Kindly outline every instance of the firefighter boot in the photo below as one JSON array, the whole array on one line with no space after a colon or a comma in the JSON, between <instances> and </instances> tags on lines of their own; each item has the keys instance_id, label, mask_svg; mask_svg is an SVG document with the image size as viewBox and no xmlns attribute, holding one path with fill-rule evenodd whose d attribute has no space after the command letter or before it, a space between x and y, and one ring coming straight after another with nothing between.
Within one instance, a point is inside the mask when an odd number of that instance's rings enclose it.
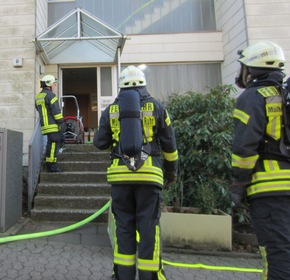
<instances>
[{"instance_id":1,"label":"firefighter boot","mask_svg":"<svg viewBox=\"0 0 290 280\"><path fill-rule=\"evenodd\" d=\"M47 171L50 172L63 172L63 170L55 163L47 163Z\"/></svg>"},{"instance_id":2,"label":"firefighter boot","mask_svg":"<svg viewBox=\"0 0 290 280\"><path fill-rule=\"evenodd\" d=\"M163 270L161 270L157 272L153 272L141 270L138 270L139 275L139 279L142 280L165 280L167 279L165 274Z\"/></svg>"},{"instance_id":3,"label":"firefighter boot","mask_svg":"<svg viewBox=\"0 0 290 280\"><path fill-rule=\"evenodd\" d=\"M117 280L135 280L136 274L136 269L135 265L131 266L127 266L117 265L115 264L113 269L112 278L112 279Z\"/></svg>"}]
</instances>

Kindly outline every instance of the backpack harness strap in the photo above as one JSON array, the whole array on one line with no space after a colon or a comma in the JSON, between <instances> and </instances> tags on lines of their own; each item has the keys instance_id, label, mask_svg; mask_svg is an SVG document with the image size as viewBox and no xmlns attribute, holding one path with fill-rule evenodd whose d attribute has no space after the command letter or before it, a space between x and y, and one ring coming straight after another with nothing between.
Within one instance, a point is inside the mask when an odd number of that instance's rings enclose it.
<instances>
[{"instance_id":1,"label":"backpack harness strap","mask_svg":"<svg viewBox=\"0 0 290 280\"><path fill-rule=\"evenodd\" d=\"M115 109L112 113L110 111L110 120L111 128L114 134L114 138L115 140L113 145L114 147L111 154L111 159L121 158L126 165L130 170L135 171L139 169L143 164L146 159L150 156L160 156L161 152L156 140L157 139L153 139L150 143L148 140L145 131L144 132L143 119L144 117L153 116L153 112L147 112L149 111L143 112L140 108L140 111L132 110L128 110L121 112ZM120 123L122 118L137 118L141 120L142 131L143 137L143 143L141 151L136 155L134 157L130 157L125 154L121 151L120 144L120 139L119 134L121 131ZM142 102L142 107L146 103ZM112 127L112 123L114 123L114 127ZM112 106L118 106L117 104Z\"/></svg>"}]
</instances>

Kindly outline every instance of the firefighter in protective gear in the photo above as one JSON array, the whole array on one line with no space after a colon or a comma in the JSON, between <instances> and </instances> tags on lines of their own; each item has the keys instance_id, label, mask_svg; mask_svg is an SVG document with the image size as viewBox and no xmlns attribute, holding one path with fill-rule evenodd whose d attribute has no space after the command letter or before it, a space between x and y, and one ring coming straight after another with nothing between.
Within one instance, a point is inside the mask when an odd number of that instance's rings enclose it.
<instances>
[{"instance_id":1,"label":"firefighter in protective gear","mask_svg":"<svg viewBox=\"0 0 290 280\"><path fill-rule=\"evenodd\" d=\"M116 233L114 243L114 271L115 279L122 280L134 280L138 268L139 279L166 279L161 260L162 243L159 223L161 212L161 192L165 181L169 185L176 181L178 161L178 155L174 133L169 116L162 104L150 96L146 88L146 79L143 71L134 66L129 66L121 72L119 82L120 92L113 104L109 105L102 114L98 131L94 136L94 145L101 150L111 148L111 165L107 170L107 180L112 186L111 194L112 200L112 211L115 221ZM141 100L140 116L144 132L143 136L150 145L150 152L140 167L135 170L130 170L120 154L120 134L122 130L119 109L120 95L133 92ZM138 245L136 245L136 234L137 230L140 237ZM128 133L127 140L135 137ZM136 254L138 246L138 256Z\"/></svg>"},{"instance_id":2,"label":"firefighter in protective gear","mask_svg":"<svg viewBox=\"0 0 290 280\"><path fill-rule=\"evenodd\" d=\"M238 98L234 112L234 124L235 128L232 149L232 166L233 172L232 199L236 207L249 209L257 237L262 258L264 262L264 269L261 279L274 280L290 279L290 167L289 154L285 153L283 137L284 133L283 123L282 92L281 88L285 74L283 73L285 60L282 49L274 43L266 41L261 41L249 46L243 51L238 51L241 68L236 80L237 85L245 89Z\"/></svg>"},{"instance_id":3,"label":"firefighter in protective gear","mask_svg":"<svg viewBox=\"0 0 290 280\"><path fill-rule=\"evenodd\" d=\"M63 116L56 96L53 92L55 88L57 83L57 79L52 75L45 75L41 80L40 85L42 89L41 92L36 95L35 106L39 114L40 121L41 127L41 131L43 135L47 135L46 159L47 171L50 172L60 172L62 171L57 164L57 155L61 145L61 140L60 125L63 121Z\"/></svg>"}]
</instances>

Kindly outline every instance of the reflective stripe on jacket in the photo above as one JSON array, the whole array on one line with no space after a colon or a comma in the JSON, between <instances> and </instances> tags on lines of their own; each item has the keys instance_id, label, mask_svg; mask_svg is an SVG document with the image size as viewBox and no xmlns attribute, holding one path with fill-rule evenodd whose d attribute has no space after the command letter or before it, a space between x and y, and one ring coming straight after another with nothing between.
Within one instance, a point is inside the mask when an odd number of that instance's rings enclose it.
<instances>
[{"instance_id":1,"label":"reflective stripe on jacket","mask_svg":"<svg viewBox=\"0 0 290 280\"><path fill-rule=\"evenodd\" d=\"M144 132L148 142L152 144L152 153L146 160L141 168L136 171L130 171L121 159L113 156L112 162L111 166L107 169L107 176L108 182L113 184L136 183L149 183L161 186L163 186L163 165L167 171L177 172L178 155L174 133L169 116L162 104L150 96L145 88L134 89L128 89L133 90L140 94L142 106L142 121ZM119 112L118 99L108 107L106 109L101 116L99 128L94 139L94 145L98 148L103 150L110 148L113 152L117 153L117 148L119 144L120 132ZM160 148L163 155L163 163L160 157L154 152L154 148L156 153Z\"/></svg>"},{"instance_id":2,"label":"reflective stripe on jacket","mask_svg":"<svg viewBox=\"0 0 290 280\"><path fill-rule=\"evenodd\" d=\"M255 87L252 85L245 90L238 99L234 113L235 136L233 140L232 157L233 179L236 181L248 184L247 195L249 199L257 197L284 194L290 195L290 164L280 151L280 143L282 127L282 99L280 93L275 86L270 85L262 87Z\"/></svg>"},{"instance_id":3,"label":"reflective stripe on jacket","mask_svg":"<svg viewBox=\"0 0 290 280\"><path fill-rule=\"evenodd\" d=\"M51 91L47 89L42 89L44 90L36 95L35 106L37 110L39 113L41 128L42 134L46 134L59 131L59 125L63 120L63 116L59 106L57 98L55 94Z\"/></svg>"}]
</instances>

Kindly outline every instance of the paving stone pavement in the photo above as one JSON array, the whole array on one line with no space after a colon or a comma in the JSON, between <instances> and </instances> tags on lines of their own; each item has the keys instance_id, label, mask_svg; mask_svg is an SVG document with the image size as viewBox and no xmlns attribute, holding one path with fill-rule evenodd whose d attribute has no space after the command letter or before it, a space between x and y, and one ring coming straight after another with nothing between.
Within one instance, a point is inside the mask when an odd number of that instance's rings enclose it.
<instances>
[{"instance_id":1,"label":"paving stone pavement","mask_svg":"<svg viewBox=\"0 0 290 280\"><path fill-rule=\"evenodd\" d=\"M106 225L99 225L89 224L78 229L68 232L56 235L46 237L27 239L0 244L0 280L7 280L15 279L22 280L111 280L113 254L109 238L106 231ZM175 250L169 250L169 248L164 248L163 259L169 262L183 263L188 264L201 264L213 266L225 266L251 268L261 269L262 265L261 260L257 254L243 254L232 252L199 252ZM165 265L165 270L168 280L225 280L229 279L240 280L256 280L260 279L260 273L237 272L218 270L214 270L185 268ZM44 232L65 226L65 224L39 223L28 221L21 229L16 232L20 235L28 233L39 232ZM7 235L14 235L10 231Z\"/></svg>"}]
</instances>

